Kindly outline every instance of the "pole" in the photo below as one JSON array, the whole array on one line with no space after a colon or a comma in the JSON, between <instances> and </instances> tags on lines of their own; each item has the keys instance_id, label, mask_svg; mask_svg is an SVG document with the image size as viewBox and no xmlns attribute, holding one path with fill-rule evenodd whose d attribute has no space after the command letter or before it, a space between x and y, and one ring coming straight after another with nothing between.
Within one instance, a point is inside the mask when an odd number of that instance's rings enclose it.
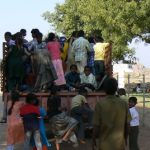
<instances>
[{"instance_id":1,"label":"pole","mask_svg":"<svg viewBox=\"0 0 150 150\"><path fill-rule=\"evenodd\" d=\"M143 73L143 105L142 118L142 124L144 127L145 123L144 124L145 117L145 87L146 89L145 84L145 75Z\"/></svg>"},{"instance_id":2,"label":"pole","mask_svg":"<svg viewBox=\"0 0 150 150\"><path fill-rule=\"evenodd\" d=\"M130 85L130 74L128 74L128 98L129 96L130 88L129 83Z\"/></svg>"}]
</instances>

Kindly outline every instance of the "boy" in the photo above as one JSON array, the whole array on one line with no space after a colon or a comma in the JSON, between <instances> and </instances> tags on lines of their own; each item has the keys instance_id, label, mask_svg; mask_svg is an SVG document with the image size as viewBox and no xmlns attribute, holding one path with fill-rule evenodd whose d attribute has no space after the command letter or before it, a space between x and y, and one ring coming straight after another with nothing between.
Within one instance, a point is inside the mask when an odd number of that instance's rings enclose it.
<instances>
[{"instance_id":1,"label":"boy","mask_svg":"<svg viewBox=\"0 0 150 150\"><path fill-rule=\"evenodd\" d=\"M129 104L130 112L132 120L130 121L130 125L129 140L129 146L130 150L139 150L138 143L139 126L139 115L135 107L135 106L137 103L137 98L135 97L130 97L129 100Z\"/></svg>"},{"instance_id":2,"label":"boy","mask_svg":"<svg viewBox=\"0 0 150 150\"><path fill-rule=\"evenodd\" d=\"M40 130L39 132L40 128L39 125L40 125L39 121L40 115L40 111L38 106L34 106L35 100L36 100L36 96L34 94L30 93L27 96L26 100L26 104L20 109L20 115L23 117L23 121L25 133L24 150L29 150L30 148L30 144L31 136L35 137L34 138L35 143L37 150L42 150L42 146L40 136Z\"/></svg>"}]
</instances>

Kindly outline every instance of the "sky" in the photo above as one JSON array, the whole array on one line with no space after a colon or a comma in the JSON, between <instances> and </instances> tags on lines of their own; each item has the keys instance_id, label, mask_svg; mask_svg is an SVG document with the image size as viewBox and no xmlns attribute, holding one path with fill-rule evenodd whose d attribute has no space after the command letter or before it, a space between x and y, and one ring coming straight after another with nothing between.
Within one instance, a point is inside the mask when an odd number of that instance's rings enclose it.
<instances>
[{"instance_id":1,"label":"sky","mask_svg":"<svg viewBox=\"0 0 150 150\"><path fill-rule=\"evenodd\" d=\"M31 33L30 33L33 28L38 28L43 34L44 35L51 31L53 31L53 29L47 21L43 19L42 14L47 11L49 11L53 12L56 5L56 3L62 3L66 0L0 0L0 42L1 44L4 40L4 34L6 31L10 31L11 33L15 33L21 29L22 28L26 29L27 31L27 35L26 39L31 40ZM134 47L136 50L136 56L139 60L140 64L141 62L145 67L149 67L150 69L150 63L149 59L150 55L150 44L148 45L147 45L143 42L137 42L139 43L132 42L131 47ZM2 46L0 46L0 58L2 58Z\"/></svg>"}]
</instances>

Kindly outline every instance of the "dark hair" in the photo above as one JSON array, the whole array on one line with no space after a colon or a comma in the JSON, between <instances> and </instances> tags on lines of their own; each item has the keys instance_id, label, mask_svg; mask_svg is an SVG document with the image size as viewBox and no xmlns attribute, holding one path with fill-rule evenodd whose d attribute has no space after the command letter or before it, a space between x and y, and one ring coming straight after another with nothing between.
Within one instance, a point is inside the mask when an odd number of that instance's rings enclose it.
<instances>
[{"instance_id":1,"label":"dark hair","mask_svg":"<svg viewBox=\"0 0 150 150\"><path fill-rule=\"evenodd\" d=\"M96 36L96 42L103 42L105 40L101 37L103 36Z\"/></svg>"},{"instance_id":2,"label":"dark hair","mask_svg":"<svg viewBox=\"0 0 150 150\"><path fill-rule=\"evenodd\" d=\"M20 45L24 44L23 43L22 35L21 32L18 32L14 34L12 38L14 40L15 40L16 45L18 43Z\"/></svg>"},{"instance_id":3,"label":"dark hair","mask_svg":"<svg viewBox=\"0 0 150 150\"><path fill-rule=\"evenodd\" d=\"M137 98L135 97L130 97L128 101L130 102L134 102L132 103L137 104Z\"/></svg>"},{"instance_id":4,"label":"dark hair","mask_svg":"<svg viewBox=\"0 0 150 150\"><path fill-rule=\"evenodd\" d=\"M55 37L55 34L51 32L51 33L48 34L47 42L52 41L54 41Z\"/></svg>"},{"instance_id":5,"label":"dark hair","mask_svg":"<svg viewBox=\"0 0 150 150\"><path fill-rule=\"evenodd\" d=\"M87 69L89 69L91 72L91 67L90 66L86 66L85 65L84 70Z\"/></svg>"},{"instance_id":6,"label":"dark hair","mask_svg":"<svg viewBox=\"0 0 150 150\"><path fill-rule=\"evenodd\" d=\"M30 104L34 104L37 98L35 94L31 93L29 93L26 98L26 103Z\"/></svg>"},{"instance_id":7,"label":"dark hair","mask_svg":"<svg viewBox=\"0 0 150 150\"><path fill-rule=\"evenodd\" d=\"M95 43L94 37L89 37L88 39L89 43Z\"/></svg>"},{"instance_id":8,"label":"dark hair","mask_svg":"<svg viewBox=\"0 0 150 150\"><path fill-rule=\"evenodd\" d=\"M77 35L77 31L73 31L71 35L72 37L76 37Z\"/></svg>"},{"instance_id":9,"label":"dark hair","mask_svg":"<svg viewBox=\"0 0 150 150\"><path fill-rule=\"evenodd\" d=\"M80 88L78 92L78 94L85 95L87 95L88 91L86 89L82 88Z\"/></svg>"},{"instance_id":10,"label":"dark hair","mask_svg":"<svg viewBox=\"0 0 150 150\"><path fill-rule=\"evenodd\" d=\"M77 65L76 64L72 64L70 67L70 71L74 66L77 70Z\"/></svg>"},{"instance_id":11,"label":"dark hair","mask_svg":"<svg viewBox=\"0 0 150 150\"><path fill-rule=\"evenodd\" d=\"M126 95L126 92L124 88L119 88L118 90L118 94L121 95Z\"/></svg>"},{"instance_id":12,"label":"dark hair","mask_svg":"<svg viewBox=\"0 0 150 150\"><path fill-rule=\"evenodd\" d=\"M33 105L38 106L39 106L40 102L39 104L39 100L36 96L33 101Z\"/></svg>"},{"instance_id":13,"label":"dark hair","mask_svg":"<svg viewBox=\"0 0 150 150\"><path fill-rule=\"evenodd\" d=\"M19 97L20 97L19 93L16 91L12 91L11 94L11 98L12 104L8 111L8 115L11 115L13 107L15 103L15 102L19 101Z\"/></svg>"},{"instance_id":14,"label":"dark hair","mask_svg":"<svg viewBox=\"0 0 150 150\"><path fill-rule=\"evenodd\" d=\"M32 34L36 34L40 32L39 29L35 28L36 29L32 29L31 32Z\"/></svg>"},{"instance_id":15,"label":"dark hair","mask_svg":"<svg viewBox=\"0 0 150 150\"><path fill-rule=\"evenodd\" d=\"M12 36L11 32L5 32L4 36L7 36L12 37Z\"/></svg>"},{"instance_id":16,"label":"dark hair","mask_svg":"<svg viewBox=\"0 0 150 150\"><path fill-rule=\"evenodd\" d=\"M85 35L83 30L80 30L78 33L78 37L84 37L84 35Z\"/></svg>"},{"instance_id":17,"label":"dark hair","mask_svg":"<svg viewBox=\"0 0 150 150\"><path fill-rule=\"evenodd\" d=\"M51 95L55 95L58 91L60 89L56 86L52 86L51 89Z\"/></svg>"},{"instance_id":18,"label":"dark hair","mask_svg":"<svg viewBox=\"0 0 150 150\"><path fill-rule=\"evenodd\" d=\"M26 33L26 29L20 29L20 31L23 35L24 34Z\"/></svg>"},{"instance_id":19,"label":"dark hair","mask_svg":"<svg viewBox=\"0 0 150 150\"><path fill-rule=\"evenodd\" d=\"M104 83L104 90L106 93L106 94L110 95L114 95L117 90L118 86L118 82L117 81L115 78L109 78L105 80Z\"/></svg>"}]
</instances>

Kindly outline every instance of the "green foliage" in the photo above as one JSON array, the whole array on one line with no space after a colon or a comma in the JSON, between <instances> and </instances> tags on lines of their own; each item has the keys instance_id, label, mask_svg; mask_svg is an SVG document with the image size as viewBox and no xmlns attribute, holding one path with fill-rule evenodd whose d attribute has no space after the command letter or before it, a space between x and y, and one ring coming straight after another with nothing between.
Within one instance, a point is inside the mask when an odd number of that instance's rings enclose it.
<instances>
[{"instance_id":1,"label":"green foliage","mask_svg":"<svg viewBox=\"0 0 150 150\"><path fill-rule=\"evenodd\" d=\"M149 38L145 38L143 35L150 32L150 0L66 0L65 3L60 5L58 3L53 13L47 12L44 13L43 16L47 21L53 25L58 32L63 32L69 36L74 30L78 30L83 29L89 36L93 33L101 34L105 41L113 41L113 57L115 61L118 61L124 59L126 55L134 55L134 50L128 48L128 42L131 42L133 38L137 37L141 38L147 42L150 42ZM100 30L102 32L96 32Z\"/></svg>"}]
</instances>

